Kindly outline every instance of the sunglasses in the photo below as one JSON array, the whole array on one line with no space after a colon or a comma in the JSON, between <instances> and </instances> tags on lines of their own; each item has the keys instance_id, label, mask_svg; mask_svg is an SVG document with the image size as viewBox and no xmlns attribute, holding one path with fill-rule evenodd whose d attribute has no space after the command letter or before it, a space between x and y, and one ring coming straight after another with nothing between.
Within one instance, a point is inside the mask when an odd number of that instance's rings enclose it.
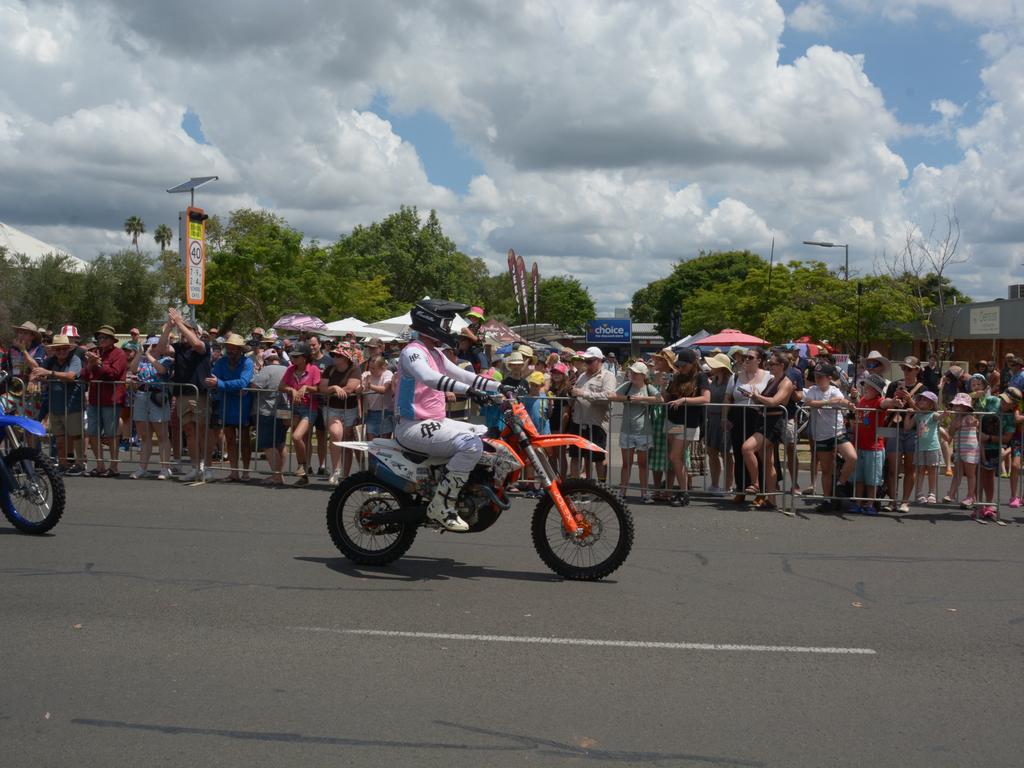
<instances>
[{"instance_id":1,"label":"sunglasses","mask_svg":"<svg viewBox=\"0 0 1024 768\"><path fill-rule=\"evenodd\" d=\"M755 361L759 359L756 355L746 355L745 357L744 355L744 360L749 361Z\"/></svg>"},{"instance_id":2,"label":"sunglasses","mask_svg":"<svg viewBox=\"0 0 1024 768\"><path fill-rule=\"evenodd\" d=\"M881 364L875 361L866 361L865 364L866 367L871 368L880 367Z\"/></svg>"}]
</instances>

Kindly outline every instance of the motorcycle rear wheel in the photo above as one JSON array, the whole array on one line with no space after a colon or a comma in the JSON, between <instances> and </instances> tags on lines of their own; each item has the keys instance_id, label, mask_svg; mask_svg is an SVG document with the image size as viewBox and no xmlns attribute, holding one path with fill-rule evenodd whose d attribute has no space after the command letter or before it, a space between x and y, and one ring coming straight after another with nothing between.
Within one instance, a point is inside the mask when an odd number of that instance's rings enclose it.
<instances>
[{"instance_id":1,"label":"motorcycle rear wheel","mask_svg":"<svg viewBox=\"0 0 1024 768\"><path fill-rule=\"evenodd\" d=\"M366 518L374 513L411 506L413 502L407 494L384 485L372 472L359 472L344 480L331 494L327 511L327 529L334 544L345 557L358 564L371 565L385 565L398 559L410 548L417 534L417 526L409 523L390 523L383 525L367 523Z\"/></svg>"},{"instance_id":2,"label":"motorcycle rear wheel","mask_svg":"<svg viewBox=\"0 0 1024 768\"><path fill-rule=\"evenodd\" d=\"M634 525L631 513L621 498L608 488L591 480L571 479L559 483L563 497L590 523L590 535L580 538L572 537L564 531L561 517L549 495L545 495L538 503L532 519L532 535L535 548L542 561L556 573L569 580L598 580L606 577L620 567L630 553L634 536Z\"/></svg>"},{"instance_id":3,"label":"motorcycle rear wheel","mask_svg":"<svg viewBox=\"0 0 1024 768\"><path fill-rule=\"evenodd\" d=\"M12 451L3 458L18 487L2 490L0 502L4 516L18 530L24 533L38 535L48 532L59 522L65 507L65 489L63 479L48 460L35 448L23 446Z\"/></svg>"}]
</instances>

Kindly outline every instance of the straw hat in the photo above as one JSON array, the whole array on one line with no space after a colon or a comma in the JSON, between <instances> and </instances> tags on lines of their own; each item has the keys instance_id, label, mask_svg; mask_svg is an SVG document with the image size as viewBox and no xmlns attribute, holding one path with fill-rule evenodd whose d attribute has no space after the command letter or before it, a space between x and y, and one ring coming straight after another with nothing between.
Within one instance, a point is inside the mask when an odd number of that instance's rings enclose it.
<instances>
[{"instance_id":1,"label":"straw hat","mask_svg":"<svg viewBox=\"0 0 1024 768\"><path fill-rule=\"evenodd\" d=\"M246 346L245 340L237 333L229 333L222 343L225 345L236 346L241 348Z\"/></svg>"},{"instance_id":2,"label":"straw hat","mask_svg":"<svg viewBox=\"0 0 1024 768\"><path fill-rule=\"evenodd\" d=\"M732 360L725 354L720 352L710 357L706 358L707 365L712 369L725 369L731 372L732 370Z\"/></svg>"},{"instance_id":3,"label":"straw hat","mask_svg":"<svg viewBox=\"0 0 1024 768\"><path fill-rule=\"evenodd\" d=\"M654 354L653 357L661 358L673 368L675 368L677 356L675 352L669 348L665 348Z\"/></svg>"},{"instance_id":4,"label":"straw hat","mask_svg":"<svg viewBox=\"0 0 1024 768\"><path fill-rule=\"evenodd\" d=\"M47 350L52 350L58 347L73 346L67 335L58 334L54 336L50 344L45 345Z\"/></svg>"},{"instance_id":5,"label":"straw hat","mask_svg":"<svg viewBox=\"0 0 1024 768\"><path fill-rule=\"evenodd\" d=\"M30 321L25 321L20 325L12 327L15 331L22 330L29 332L36 336L41 336L41 329Z\"/></svg>"}]
</instances>

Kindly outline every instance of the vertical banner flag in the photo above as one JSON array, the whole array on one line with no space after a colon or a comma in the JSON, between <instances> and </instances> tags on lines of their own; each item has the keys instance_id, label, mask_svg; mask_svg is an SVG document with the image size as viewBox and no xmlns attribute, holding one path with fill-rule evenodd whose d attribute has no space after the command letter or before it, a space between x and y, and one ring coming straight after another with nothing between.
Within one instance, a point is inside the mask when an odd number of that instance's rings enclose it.
<instances>
[{"instance_id":1,"label":"vertical banner flag","mask_svg":"<svg viewBox=\"0 0 1024 768\"><path fill-rule=\"evenodd\" d=\"M534 323L537 324L538 312L539 284L539 270L536 262L533 262L531 271L533 299L533 311Z\"/></svg>"},{"instance_id":2,"label":"vertical banner flag","mask_svg":"<svg viewBox=\"0 0 1024 768\"><path fill-rule=\"evenodd\" d=\"M509 249L507 256L509 273L517 310L517 313L521 315L520 303L519 302L520 297L517 285L516 266L516 255L513 249Z\"/></svg>"},{"instance_id":3,"label":"vertical banner flag","mask_svg":"<svg viewBox=\"0 0 1024 768\"><path fill-rule=\"evenodd\" d=\"M516 263L517 284L520 294L520 300L522 308L522 312L521 316L524 323L528 322L528 315L529 307L526 283L526 274L525 263L522 255L516 254Z\"/></svg>"}]
</instances>

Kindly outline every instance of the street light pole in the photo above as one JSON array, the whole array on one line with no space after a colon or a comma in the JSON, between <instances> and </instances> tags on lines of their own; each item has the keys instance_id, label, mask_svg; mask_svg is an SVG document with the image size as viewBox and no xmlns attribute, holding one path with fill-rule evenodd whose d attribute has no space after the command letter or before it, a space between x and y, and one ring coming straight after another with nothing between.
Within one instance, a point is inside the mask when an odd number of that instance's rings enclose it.
<instances>
[{"instance_id":1,"label":"street light pole","mask_svg":"<svg viewBox=\"0 0 1024 768\"><path fill-rule=\"evenodd\" d=\"M829 242L817 241L802 241L803 244L829 248L834 248L843 247L845 252L844 267L844 280L849 281L849 251L848 244L841 244Z\"/></svg>"}]
</instances>

